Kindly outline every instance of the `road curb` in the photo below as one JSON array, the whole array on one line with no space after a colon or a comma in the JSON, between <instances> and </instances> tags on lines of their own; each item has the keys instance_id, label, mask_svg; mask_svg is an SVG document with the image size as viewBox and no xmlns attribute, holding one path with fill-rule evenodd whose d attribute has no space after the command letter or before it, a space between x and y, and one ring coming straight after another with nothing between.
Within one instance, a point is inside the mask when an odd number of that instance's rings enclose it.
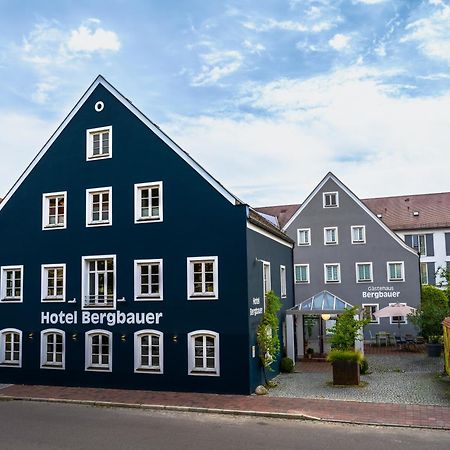
<instances>
[{"instance_id":1,"label":"road curb","mask_svg":"<svg viewBox=\"0 0 450 450\"><path fill-rule=\"evenodd\" d=\"M141 409L163 411L190 412L255 417L262 417L295 420L315 421L333 423L386 427L407 428L428 429L445 431L450 429L450 425L446 427L391 423L382 423L367 421L355 421L339 419L325 418L299 413L276 412L264 411L240 410L172 405L144 404L90 400L50 398L0 395L0 401L24 401L50 403L77 404L97 407L118 408Z\"/></svg>"}]
</instances>

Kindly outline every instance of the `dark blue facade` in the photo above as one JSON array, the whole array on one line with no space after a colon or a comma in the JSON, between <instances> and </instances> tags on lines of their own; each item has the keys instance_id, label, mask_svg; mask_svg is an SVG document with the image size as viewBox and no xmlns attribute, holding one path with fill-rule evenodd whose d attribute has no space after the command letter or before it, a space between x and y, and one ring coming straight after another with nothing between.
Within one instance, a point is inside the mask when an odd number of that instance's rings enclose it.
<instances>
[{"instance_id":1,"label":"dark blue facade","mask_svg":"<svg viewBox=\"0 0 450 450\"><path fill-rule=\"evenodd\" d=\"M256 318L249 316L249 303L253 296L262 296L261 268L253 267L254 255L273 260L274 268L284 263L287 273L288 294L284 301L286 307L292 306L292 249L285 243L277 242L271 237L248 230L248 207L238 202L233 203L150 129L102 79L85 99L38 162L4 202L0 211L0 230L4 238L0 253L0 266L23 265L23 303L0 302L0 329L15 328L22 331L21 367L0 367L0 382L111 387L164 390L249 394L261 380L257 361L252 356ZM163 313L158 325L118 324L113 326L80 323L81 303L82 256L116 255L116 295L126 301L116 303L121 312L144 312ZM220 376L194 376L188 374L188 350L187 334L195 330L212 330L220 335ZM187 257L216 256L218 260L218 298L214 300L187 300ZM164 365L162 374L134 373L134 332L150 328L163 332ZM134 261L140 259L163 259L163 301L134 302ZM134 224L134 184L163 181L163 222ZM104 373L85 371L85 333L94 328L112 332L112 371ZM112 226L86 228L86 189L112 186ZM40 369L40 331L47 328L59 328L65 332L65 370ZM41 303L41 264L66 263L66 301L62 303ZM67 229L42 231L42 194L67 191ZM112 158L86 162L86 129L113 126ZM78 312L78 324L41 324L41 312ZM272 286L279 291L279 270L273 270ZM94 106L100 100L105 108L98 113Z\"/></svg>"}]
</instances>

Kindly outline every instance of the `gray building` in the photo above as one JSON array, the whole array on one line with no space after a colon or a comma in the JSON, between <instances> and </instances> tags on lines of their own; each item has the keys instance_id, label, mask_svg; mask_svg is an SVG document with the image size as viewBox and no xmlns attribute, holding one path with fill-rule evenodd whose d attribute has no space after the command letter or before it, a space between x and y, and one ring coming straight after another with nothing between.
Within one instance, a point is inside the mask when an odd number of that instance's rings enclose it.
<instances>
[{"instance_id":1,"label":"gray building","mask_svg":"<svg viewBox=\"0 0 450 450\"><path fill-rule=\"evenodd\" d=\"M302 204L286 220L286 213L293 210L292 206L258 209L263 213L277 217L280 223L281 216L287 221L279 225L296 242L293 259L295 278L295 306L291 311L293 319L287 322L288 328L287 332L296 343L295 350L290 349L291 356L301 357L308 347L319 353L326 353L329 348L328 339L328 329L334 325L334 320L339 311L351 305L360 306L372 322L365 329L366 338L375 337L377 332L388 332L392 337L396 334L417 333L406 317L398 317L375 319L373 312L395 302L418 308L420 302L420 285L419 262L417 253L389 228L352 192L332 173L328 173Z\"/></svg>"}]
</instances>

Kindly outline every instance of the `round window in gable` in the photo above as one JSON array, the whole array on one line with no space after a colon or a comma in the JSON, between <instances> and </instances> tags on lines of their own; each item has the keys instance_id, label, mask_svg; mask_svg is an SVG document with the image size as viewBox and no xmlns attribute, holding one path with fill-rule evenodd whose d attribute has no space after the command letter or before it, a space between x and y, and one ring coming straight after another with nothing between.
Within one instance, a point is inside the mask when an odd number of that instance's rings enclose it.
<instances>
[{"instance_id":1,"label":"round window in gable","mask_svg":"<svg viewBox=\"0 0 450 450\"><path fill-rule=\"evenodd\" d=\"M101 112L104 108L104 103L102 101L98 101L95 105L95 109L97 112Z\"/></svg>"}]
</instances>

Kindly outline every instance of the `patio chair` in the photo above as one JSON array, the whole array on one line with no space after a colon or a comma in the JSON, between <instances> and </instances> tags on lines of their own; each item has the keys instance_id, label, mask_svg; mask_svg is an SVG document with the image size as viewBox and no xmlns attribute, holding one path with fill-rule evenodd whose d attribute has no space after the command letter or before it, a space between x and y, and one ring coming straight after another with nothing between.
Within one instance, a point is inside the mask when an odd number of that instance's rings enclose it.
<instances>
[{"instance_id":1,"label":"patio chair","mask_svg":"<svg viewBox=\"0 0 450 450\"><path fill-rule=\"evenodd\" d=\"M405 334L405 343L406 347L410 350L415 350L416 348L416 342L412 334Z\"/></svg>"},{"instance_id":2,"label":"patio chair","mask_svg":"<svg viewBox=\"0 0 450 450\"><path fill-rule=\"evenodd\" d=\"M371 346L376 343L376 340L371 331L372 330L368 330L369 339L364 339L364 343L365 345L369 345L369 347L373 347Z\"/></svg>"},{"instance_id":3,"label":"patio chair","mask_svg":"<svg viewBox=\"0 0 450 450\"><path fill-rule=\"evenodd\" d=\"M399 346L400 349L403 349L403 347L406 343L406 340L400 336L395 335L395 342L397 346Z\"/></svg>"}]
</instances>

